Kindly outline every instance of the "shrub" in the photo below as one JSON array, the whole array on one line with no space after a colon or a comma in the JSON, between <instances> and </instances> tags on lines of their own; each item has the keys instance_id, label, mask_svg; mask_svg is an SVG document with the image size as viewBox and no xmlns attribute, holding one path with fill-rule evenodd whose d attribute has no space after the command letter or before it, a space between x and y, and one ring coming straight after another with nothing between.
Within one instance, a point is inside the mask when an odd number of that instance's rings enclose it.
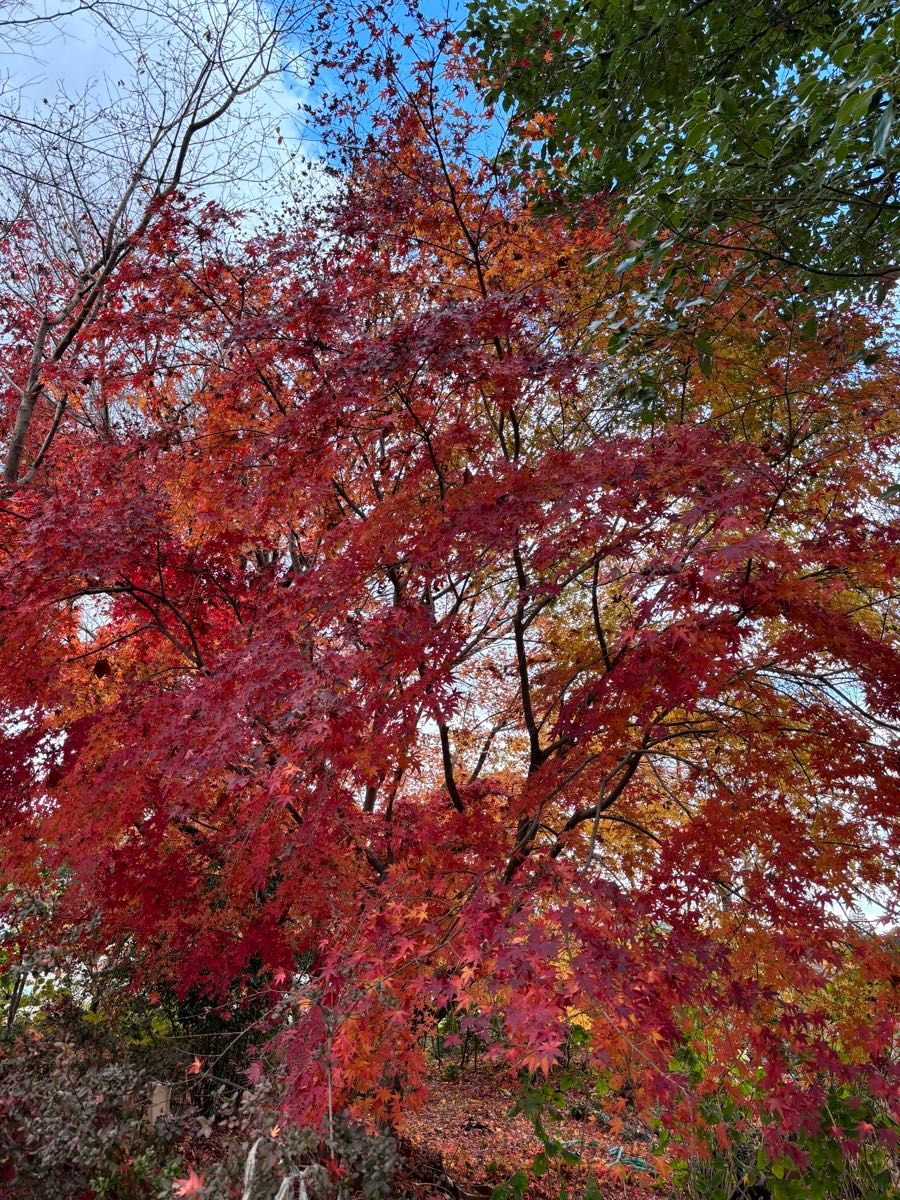
<instances>
[{"instance_id":1,"label":"shrub","mask_svg":"<svg viewBox=\"0 0 900 1200\"><path fill-rule=\"evenodd\" d=\"M22 1200L84 1200L88 1197L137 1200L157 1194L157 1181L172 1176L178 1165L176 1146L181 1129L177 1121L157 1121L155 1129L146 1121L146 1104L151 1084L149 1076L137 1066L105 1034L92 1032L89 1026L69 1024L62 1027L29 1028L0 1046L0 1194Z\"/></svg>"}]
</instances>

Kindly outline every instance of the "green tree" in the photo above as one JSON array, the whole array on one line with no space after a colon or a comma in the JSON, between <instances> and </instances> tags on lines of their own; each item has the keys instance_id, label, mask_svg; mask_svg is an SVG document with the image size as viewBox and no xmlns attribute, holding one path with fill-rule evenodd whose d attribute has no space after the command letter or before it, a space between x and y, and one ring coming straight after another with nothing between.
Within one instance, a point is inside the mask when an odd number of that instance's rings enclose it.
<instances>
[{"instance_id":1,"label":"green tree","mask_svg":"<svg viewBox=\"0 0 900 1200\"><path fill-rule=\"evenodd\" d=\"M893 4L862 0L632 0L474 0L467 29L485 61L488 97L514 113L526 134L522 156L543 171L549 195L558 201L609 192L626 220L630 256L638 260L697 245L738 246L747 259L792 268L791 277L820 292L858 290L884 294L900 270L900 213L897 104L900 21Z\"/></svg>"}]
</instances>

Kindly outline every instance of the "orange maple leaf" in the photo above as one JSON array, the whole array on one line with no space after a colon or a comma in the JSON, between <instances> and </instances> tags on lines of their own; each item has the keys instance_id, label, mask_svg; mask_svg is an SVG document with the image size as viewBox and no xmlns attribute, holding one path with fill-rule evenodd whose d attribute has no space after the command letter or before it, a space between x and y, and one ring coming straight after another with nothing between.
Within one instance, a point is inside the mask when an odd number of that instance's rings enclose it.
<instances>
[{"instance_id":1,"label":"orange maple leaf","mask_svg":"<svg viewBox=\"0 0 900 1200\"><path fill-rule=\"evenodd\" d=\"M203 1177L197 1174L191 1166L186 1177L182 1179L177 1179L173 1181L174 1194L179 1197L191 1197L198 1196L202 1191L204 1182Z\"/></svg>"},{"instance_id":2,"label":"orange maple leaf","mask_svg":"<svg viewBox=\"0 0 900 1200\"><path fill-rule=\"evenodd\" d=\"M199 1074L202 1067L202 1061L200 1057L195 1055L191 1064L187 1069L187 1074L192 1075Z\"/></svg>"}]
</instances>

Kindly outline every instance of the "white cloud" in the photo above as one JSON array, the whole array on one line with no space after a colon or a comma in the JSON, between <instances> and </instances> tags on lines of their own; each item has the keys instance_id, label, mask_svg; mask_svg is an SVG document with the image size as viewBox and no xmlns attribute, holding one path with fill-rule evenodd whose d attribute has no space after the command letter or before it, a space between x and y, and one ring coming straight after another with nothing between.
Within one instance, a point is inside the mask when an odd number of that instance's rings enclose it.
<instances>
[{"instance_id":1,"label":"white cloud","mask_svg":"<svg viewBox=\"0 0 900 1200\"><path fill-rule=\"evenodd\" d=\"M55 138L84 137L92 149L79 161L80 185L89 197L114 193L130 156L133 167L155 126L171 113L174 98L187 96L209 50L218 47L233 76L239 76L271 26L272 11L258 0L153 0L136 6L103 0L86 10L62 0L55 9L45 0L19 0L0 21L0 69L4 74L5 127L0 133L7 141L7 159L21 157L16 143L22 132L13 117L28 126L25 141L33 161L55 150ZM298 165L307 169L317 161L314 144L306 142L298 106L306 99L302 59L286 40L274 53L271 66L278 67L259 87L240 97L230 111L196 135L191 152L191 182L202 191L231 205L259 210L285 195ZM29 25L9 23L52 15L61 15ZM217 107L214 90L200 116ZM53 162L47 160L46 174L54 174Z\"/></svg>"}]
</instances>

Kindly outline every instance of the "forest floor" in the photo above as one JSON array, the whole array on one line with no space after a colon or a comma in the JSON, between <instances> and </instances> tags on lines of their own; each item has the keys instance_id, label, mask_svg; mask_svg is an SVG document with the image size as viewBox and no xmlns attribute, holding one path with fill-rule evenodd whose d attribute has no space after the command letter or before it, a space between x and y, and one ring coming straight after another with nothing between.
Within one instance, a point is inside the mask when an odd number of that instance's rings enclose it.
<instances>
[{"instance_id":1,"label":"forest floor","mask_svg":"<svg viewBox=\"0 0 900 1200\"><path fill-rule=\"evenodd\" d=\"M408 1178L409 1194L420 1200L446 1200L449 1184L462 1197L485 1197L541 1152L542 1146L525 1116L507 1117L516 1097L507 1075L487 1065L449 1079L435 1067L429 1080L429 1097L423 1109L409 1117L404 1130L412 1159ZM525 1194L529 1200L559 1200L561 1186L570 1200L580 1200L592 1178L596 1181L597 1195L605 1200L658 1200L669 1191L650 1164L651 1144L644 1128L626 1119L618 1133L604 1127L603 1118L571 1106L546 1132L582 1158L576 1166L551 1160L540 1179L531 1177ZM630 1157L646 1165L642 1171L615 1161ZM438 1171L446 1178L437 1180Z\"/></svg>"}]
</instances>

